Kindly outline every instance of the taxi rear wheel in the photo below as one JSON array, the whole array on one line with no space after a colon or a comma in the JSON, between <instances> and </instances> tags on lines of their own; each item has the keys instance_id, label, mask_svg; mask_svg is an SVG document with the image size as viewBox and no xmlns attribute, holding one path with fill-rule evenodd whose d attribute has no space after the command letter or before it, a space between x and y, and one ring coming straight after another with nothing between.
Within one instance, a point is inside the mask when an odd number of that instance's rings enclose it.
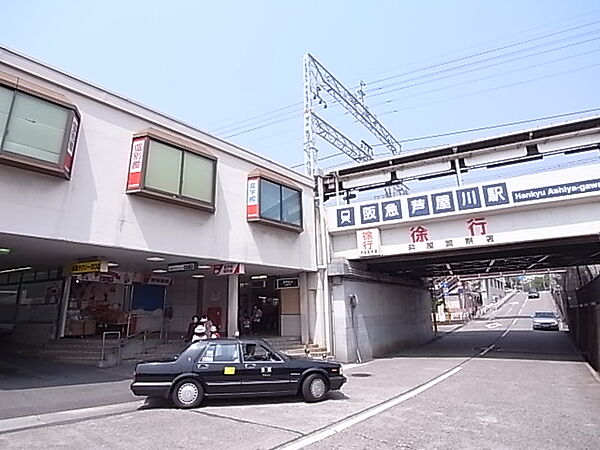
<instances>
[{"instance_id":1,"label":"taxi rear wheel","mask_svg":"<svg viewBox=\"0 0 600 450\"><path fill-rule=\"evenodd\" d=\"M302 385L302 394L304 398L307 402L317 402L323 400L326 396L329 390L329 386L327 381L323 375L319 374L312 374L307 376Z\"/></svg>"},{"instance_id":2,"label":"taxi rear wheel","mask_svg":"<svg viewBox=\"0 0 600 450\"><path fill-rule=\"evenodd\" d=\"M191 379L186 379L179 382L175 387L172 394L172 399L176 406L180 408L194 408L200 405L204 394L204 389L200 383Z\"/></svg>"}]
</instances>

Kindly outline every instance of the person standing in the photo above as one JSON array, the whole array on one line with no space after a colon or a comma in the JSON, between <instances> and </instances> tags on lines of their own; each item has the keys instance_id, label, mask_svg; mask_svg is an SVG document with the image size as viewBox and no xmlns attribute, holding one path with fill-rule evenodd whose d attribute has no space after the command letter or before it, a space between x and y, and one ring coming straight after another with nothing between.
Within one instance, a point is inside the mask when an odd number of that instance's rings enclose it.
<instances>
[{"instance_id":1,"label":"person standing","mask_svg":"<svg viewBox=\"0 0 600 450\"><path fill-rule=\"evenodd\" d=\"M199 323L200 319L198 315L194 315L191 320L191 321L188 326L187 330L184 336L184 340L185 342L189 342L191 341L194 334L194 330Z\"/></svg>"},{"instance_id":2,"label":"person standing","mask_svg":"<svg viewBox=\"0 0 600 450\"><path fill-rule=\"evenodd\" d=\"M254 305L253 309L252 318L252 331L254 335L259 334L261 330L262 323L263 313L262 309L258 306Z\"/></svg>"},{"instance_id":3,"label":"person standing","mask_svg":"<svg viewBox=\"0 0 600 450\"><path fill-rule=\"evenodd\" d=\"M210 331L209 330L206 326L207 320L203 318L201 318L199 322L195 328L194 329L192 340L192 343L202 340L205 340L209 338Z\"/></svg>"}]
</instances>

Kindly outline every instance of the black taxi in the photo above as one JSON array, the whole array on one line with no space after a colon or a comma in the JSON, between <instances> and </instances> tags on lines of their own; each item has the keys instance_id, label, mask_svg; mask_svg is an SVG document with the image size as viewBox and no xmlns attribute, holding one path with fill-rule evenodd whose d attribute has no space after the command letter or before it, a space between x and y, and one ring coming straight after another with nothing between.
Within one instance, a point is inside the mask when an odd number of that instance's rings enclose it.
<instances>
[{"instance_id":1,"label":"black taxi","mask_svg":"<svg viewBox=\"0 0 600 450\"><path fill-rule=\"evenodd\" d=\"M322 401L330 390L339 390L346 380L340 363L289 356L272 348L268 343L260 339L242 339L216 339L200 341L191 344L170 360L142 362L137 364L131 389L134 394L140 396L171 398L177 407L184 408L192 408L198 406L203 398L280 395L302 395L307 402Z\"/></svg>"}]
</instances>

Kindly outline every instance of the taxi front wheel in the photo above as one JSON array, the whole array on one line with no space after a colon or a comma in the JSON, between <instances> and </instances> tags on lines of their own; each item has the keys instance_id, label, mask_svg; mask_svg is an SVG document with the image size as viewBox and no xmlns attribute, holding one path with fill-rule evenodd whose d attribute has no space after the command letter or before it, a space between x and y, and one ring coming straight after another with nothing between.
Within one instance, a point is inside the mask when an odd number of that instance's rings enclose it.
<instances>
[{"instance_id":1,"label":"taxi front wheel","mask_svg":"<svg viewBox=\"0 0 600 450\"><path fill-rule=\"evenodd\" d=\"M329 390L329 386L326 379L322 375L318 374L312 374L307 376L302 385L302 393L305 401L310 402L317 402L323 400L326 396Z\"/></svg>"},{"instance_id":2,"label":"taxi front wheel","mask_svg":"<svg viewBox=\"0 0 600 450\"><path fill-rule=\"evenodd\" d=\"M175 405L180 408L194 408L200 405L204 392L202 385L197 381L190 379L186 379L179 382L175 387L172 394L172 399Z\"/></svg>"}]
</instances>

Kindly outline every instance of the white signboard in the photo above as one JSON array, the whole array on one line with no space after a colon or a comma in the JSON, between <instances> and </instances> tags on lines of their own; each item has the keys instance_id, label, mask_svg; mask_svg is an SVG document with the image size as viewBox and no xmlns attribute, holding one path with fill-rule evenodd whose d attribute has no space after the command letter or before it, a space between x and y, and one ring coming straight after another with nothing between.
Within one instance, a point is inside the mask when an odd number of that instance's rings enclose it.
<instances>
[{"instance_id":1,"label":"white signboard","mask_svg":"<svg viewBox=\"0 0 600 450\"><path fill-rule=\"evenodd\" d=\"M370 228L372 229L357 230L357 240L359 256L377 256L381 255L380 229L376 228Z\"/></svg>"},{"instance_id":2,"label":"white signboard","mask_svg":"<svg viewBox=\"0 0 600 450\"><path fill-rule=\"evenodd\" d=\"M244 264L237 263L235 264L231 264L213 265L213 274L219 276L224 275L241 274L245 274L245 269Z\"/></svg>"},{"instance_id":3,"label":"white signboard","mask_svg":"<svg viewBox=\"0 0 600 450\"><path fill-rule=\"evenodd\" d=\"M355 228L397 224L407 222L416 222L454 215L469 214L478 217L490 210L500 209L582 197L600 195L600 164L586 166L518 177L510 178L497 182L491 182L481 185L463 186L425 193L375 200L349 205L328 208L329 221L331 231L341 231Z\"/></svg>"},{"instance_id":4,"label":"white signboard","mask_svg":"<svg viewBox=\"0 0 600 450\"><path fill-rule=\"evenodd\" d=\"M249 178L247 185L247 219L259 219L259 203L258 199L259 187L259 178Z\"/></svg>"}]
</instances>

